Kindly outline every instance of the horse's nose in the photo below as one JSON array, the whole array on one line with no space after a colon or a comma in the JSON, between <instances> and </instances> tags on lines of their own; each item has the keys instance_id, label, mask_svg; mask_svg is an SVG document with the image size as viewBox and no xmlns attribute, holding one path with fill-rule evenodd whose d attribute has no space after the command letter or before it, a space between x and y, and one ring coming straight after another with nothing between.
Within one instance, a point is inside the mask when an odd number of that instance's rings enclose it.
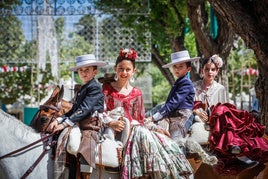
<instances>
[{"instance_id":1,"label":"horse's nose","mask_svg":"<svg viewBox=\"0 0 268 179\"><path fill-rule=\"evenodd\" d=\"M41 116L40 119L40 121L42 124L47 122L48 120L49 122L49 118L46 116Z\"/></svg>"}]
</instances>

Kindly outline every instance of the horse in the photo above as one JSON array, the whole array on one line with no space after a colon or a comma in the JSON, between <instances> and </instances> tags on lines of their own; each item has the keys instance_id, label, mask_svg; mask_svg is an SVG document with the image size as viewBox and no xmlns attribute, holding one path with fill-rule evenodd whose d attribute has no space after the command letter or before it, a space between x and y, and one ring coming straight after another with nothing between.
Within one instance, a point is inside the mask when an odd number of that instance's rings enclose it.
<instances>
[{"instance_id":1,"label":"horse","mask_svg":"<svg viewBox=\"0 0 268 179\"><path fill-rule=\"evenodd\" d=\"M0 178L10 179L21 178L26 178L31 179L42 178L53 179L53 161L49 154L51 154L50 145L46 145L47 141L42 139L47 139L46 137L42 137L41 134L30 127L26 125L16 118L0 110L0 168ZM16 152L16 150L25 148L24 149ZM29 145L33 143L35 145Z\"/></svg>"}]
</instances>

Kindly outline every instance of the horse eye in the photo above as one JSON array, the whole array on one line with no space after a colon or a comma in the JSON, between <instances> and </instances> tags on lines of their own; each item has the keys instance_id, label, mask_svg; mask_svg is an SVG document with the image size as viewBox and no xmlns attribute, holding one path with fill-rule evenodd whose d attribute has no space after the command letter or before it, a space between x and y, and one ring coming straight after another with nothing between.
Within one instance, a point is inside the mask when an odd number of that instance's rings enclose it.
<instances>
[{"instance_id":1,"label":"horse eye","mask_svg":"<svg viewBox=\"0 0 268 179\"><path fill-rule=\"evenodd\" d=\"M48 112L50 110L46 107L42 107L41 110L45 111L43 112Z\"/></svg>"},{"instance_id":2,"label":"horse eye","mask_svg":"<svg viewBox=\"0 0 268 179\"><path fill-rule=\"evenodd\" d=\"M44 111L47 112L50 110L47 108L45 108Z\"/></svg>"}]
</instances>

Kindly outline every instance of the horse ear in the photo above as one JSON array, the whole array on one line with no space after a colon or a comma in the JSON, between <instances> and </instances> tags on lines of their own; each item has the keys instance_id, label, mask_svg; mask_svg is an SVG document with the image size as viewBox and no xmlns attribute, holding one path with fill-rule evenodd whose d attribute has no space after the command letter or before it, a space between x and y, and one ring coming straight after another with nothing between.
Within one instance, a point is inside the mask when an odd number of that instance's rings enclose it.
<instances>
[{"instance_id":1,"label":"horse ear","mask_svg":"<svg viewBox=\"0 0 268 179\"><path fill-rule=\"evenodd\" d=\"M54 89L52 93L49 98L44 104L45 105L51 104L52 102L57 100L60 90L60 88L58 84Z\"/></svg>"},{"instance_id":2,"label":"horse ear","mask_svg":"<svg viewBox=\"0 0 268 179\"><path fill-rule=\"evenodd\" d=\"M58 95L60 91L60 88L58 84L53 91L50 97L50 98L54 97Z\"/></svg>"},{"instance_id":3,"label":"horse ear","mask_svg":"<svg viewBox=\"0 0 268 179\"><path fill-rule=\"evenodd\" d=\"M64 93L64 86L62 85L60 89L58 97L58 101L61 101L63 97Z\"/></svg>"}]
</instances>

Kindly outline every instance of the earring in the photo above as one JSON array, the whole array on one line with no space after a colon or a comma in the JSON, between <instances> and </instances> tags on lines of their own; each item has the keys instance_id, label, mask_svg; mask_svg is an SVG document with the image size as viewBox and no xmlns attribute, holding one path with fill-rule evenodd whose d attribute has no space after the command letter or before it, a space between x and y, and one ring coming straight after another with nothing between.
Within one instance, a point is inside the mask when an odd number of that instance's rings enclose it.
<instances>
[{"instance_id":1,"label":"earring","mask_svg":"<svg viewBox=\"0 0 268 179\"><path fill-rule=\"evenodd\" d=\"M135 79L133 76L131 76L130 81L132 83L134 83Z\"/></svg>"},{"instance_id":2,"label":"earring","mask_svg":"<svg viewBox=\"0 0 268 179\"><path fill-rule=\"evenodd\" d=\"M114 80L117 81L118 79L118 77L116 73L114 76Z\"/></svg>"}]
</instances>

